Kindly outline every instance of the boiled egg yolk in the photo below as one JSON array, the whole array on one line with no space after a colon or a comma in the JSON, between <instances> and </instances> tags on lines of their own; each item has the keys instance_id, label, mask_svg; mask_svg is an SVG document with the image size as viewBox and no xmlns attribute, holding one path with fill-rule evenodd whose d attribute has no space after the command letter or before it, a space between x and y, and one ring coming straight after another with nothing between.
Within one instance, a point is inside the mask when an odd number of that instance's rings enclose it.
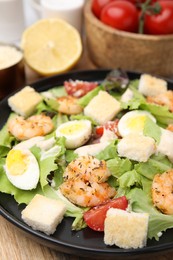
<instances>
[{"instance_id":1,"label":"boiled egg yolk","mask_svg":"<svg viewBox=\"0 0 173 260\"><path fill-rule=\"evenodd\" d=\"M148 117L155 122L156 122L156 120L148 111L138 110L134 110L129 112L128 112L123 116L122 117L119 121L118 126L118 130L121 136L123 137L129 134L143 134L143 132L146 120Z\"/></svg>"},{"instance_id":2,"label":"boiled egg yolk","mask_svg":"<svg viewBox=\"0 0 173 260\"><path fill-rule=\"evenodd\" d=\"M21 149L17 148L17 149L13 148L8 154L6 160L5 166L5 170L8 180L16 187L20 189L26 190L30 190L36 188L37 185L39 180L39 168L38 163L35 157L31 152L29 149Z\"/></svg>"},{"instance_id":3,"label":"boiled egg yolk","mask_svg":"<svg viewBox=\"0 0 173 260\"><path fill-rule=\"evenodd\" d=\"M19 150L11 150L8 155L7 158L6 163L7 167L12 175L16 176L17 175L22 175L26 170L29 162L28 157Z\"/></svg>"},{"instance_id":4,"label":"boiled egg yolk","mask_svg":"<svg viewBox=\"0 0 173 260\"><path fill-rule=\"evenodd\" d=\"M66 148L70 149L74 149L86 143L89 139L91 135L92 131L92 126L90 121L88 120L74 120L62 124L57 128L56 132L56 136L59 137L65 137L66 139L66 143L65 141Z\"/></svg>"}]
</instances>

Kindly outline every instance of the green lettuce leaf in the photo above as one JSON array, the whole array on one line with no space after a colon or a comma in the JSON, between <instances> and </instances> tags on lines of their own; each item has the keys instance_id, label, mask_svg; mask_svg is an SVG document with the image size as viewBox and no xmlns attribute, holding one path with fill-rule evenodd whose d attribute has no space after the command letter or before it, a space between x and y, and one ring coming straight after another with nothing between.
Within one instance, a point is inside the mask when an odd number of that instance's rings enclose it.
<instances>
[{"instance_id":1,"label":"green lettuce leaf","mask_svg":"<svg viewBox=\"0 0 173 260\"><path fill-rule=\"evenodd\" d=\"M106 161L113 158L117 157L117 140L112 142L106 147L106 148L96 155L96 158L100 160L104 160Z\"/></svg>"},{"instance_id":2,"label":"green lettuce leaf","mask_svg":"<svg viewBox=\"0 0 173 260\"><path fill-rule=\"evenodd\" d=\"M148 238L150 239L155 238L156 240L160 240L159 239L161 232L165 231L170 228L173 228L173 215L167 215L163 214L156 209L153 205L152 200L151 202L151 197L146 195L146 193L140 189L136 188L132 190L131 190L128 195L128 199L130 199L131 206L133 211L138 212L142 212L149 213L149 219L148 234Z\"/></svg>"},{"instance_id":3,"label":"green lettuce leaf","mask_svg":"<svg viewBox=\"0 0 173 260\"><path fill-rule=\"evenodd\" d=\"M79 114L75 115L71 115L70 117L70 120L90 120L92 124L96 126L97 125L99 125L90 117L86 116L83 114Z\"/></svg>"},{"instance_id":4,"label":"green lettuce leaf","mask_svg":"<svg viewBox=\"0 0 173 260\"><path fill-rule=\"evenodd\" d=\"M146 100L144 96L140 93L138 91L136 88L136 84L134 87L133 82L131 85L130 83L129 89L133 92L133 96L132 99L127 102L122 102L121 107L124 109L134 110L139 108L141 104L145 103L145 99Z\"/></svg>"},{"instance_id":5,"label":"green lettuce leaf","mask_svg":"<svg viewBox=\"0 0 173 260\"><path fill-rule=\"evenodd\" d=\"M0 156L1 158L6 157L8 153L10 150L10 148L6 146L0 145Z\"/></svg>"},{"instance_id":6,"label":"green lettuce leaf","mask_svg":"<svg viewBox=\"0 0 173 260\"><path fill-rule=\"evenodd\" d=\"M15 137L14 137L9 133L7 125L8 125L9 120L10 120L16 116L16 114L15 113L11 113L9 116L9 117L6 124L3 127L0 131L0 145L9 147L13 147L11 146L14 145L18 143Z\"/></svg>"},{"instance_id":7,"label":"green lettuce leaf","mask_svg":"<svg viewBox=\"0 0 173 260\"><path fill-rule=\"evenodd\" d=\"M137 172L150 180L153 180L154 176L158 173L162 173L167 170L172 168L173 166L173 165L166 156L162 155L163 154L159 154L157 155L153 155L148 161L144 163L142 162L135 165L134 168Z\"/></svg>"},{"instance_id":8,"label":"green lettuce leaf","mask_svg":"<svg viewBox=\"0 0 173 260\"><path fill-rule=\"evenodd\" d=\"M143 133L145 136L148 136L152 138L156 141L157 145L160 141L161 133L161 128L154 122L153 121L153 120L148 117L147 116L145 121Z\"/></svg>"},{"instance_id":9,"label":"green lettuce leaf","mask_svg":"<svg viewBox=\"0 0 173 260\"><path fill-rule=\"evenodd\" d=\"M129 188L135 186L136 186L140 187L141 185L141 176L134 170L130 171L128 171L124 173L124 174L119 177L119 180L118 178L120 188L125 189L125 188Z\"/></svg>"},{"instance_id":10,"label":"green lettuce leaf","mask_svg":"<svg viewBox=\"0 0 173 260\"><path fill-rule=\"evenodd\" d=\"M53 94L53 96L58 97L67 96L67 93L64 87L65 86L56 86L58 87L54 87L48 90L49 92Z\"/></svg>"},{"instance_id":11,"label":"green lettuce leaf","mask_svg":"<svg viewBox=\"0 0 173 260\"><path fill-rule=\"evenodd\" d=\"M10 194L15 197L14 198L18 204L22 204L23 203L28 204L31 200L36 194L43 194L43 193L39 184L38 184L36 189L25 191L27 190L22 190L17 188L13 185L12 184L8 179L5 172L4 167L5 163L5 159L3 158L4 159L0 159L0 192L8 194Z\"/></svg>"},{"instance_id":12,"label":"green lettuce leaf","mask_svg":"<svg viewBox=\"0 0 173 260\"><path fill-rule=\"evenodd\" d=\"M117 178L119 177L126 172L131 171L132 169L132 163L129 159L125 158L127 159L122 159L119 157L117 155L115 159L111 159L107 161L107 166L113 176Z\"/></svg>"},{"instance_id":13,"label":"green lettuce leaf","mask_svg":"<svg viewBox=\"0 0 173 260\"><path fill-rule=\"evenodd\" d=\"M45 99L45 101L49 108L53 111L58 111L59 105L58 101L55 99Z\"/></svg>"},{"instance_id":14,"label":"green lettuce leaf","mask_svg":"<svg viewBox=\"0 0 173 260\"><path fill-rule=\"evenodd\" d=\"M165 106L160 106L158 105L145 102L146 103L142 102L144 103L141 103L140 108L141 109L149 111L156 119L158 124L163 127L165 127L169 124L173 123L173 113L169 112L168 108Z\"/></svg>"},{"instance_id":15,"label":"green lettuce leaf","mask_svg":"<svg viewBox=\"0 0 173 260\"><path fill-rule=\"evenodd\" d=\"M37 105L36 110L36 114L42 114L40 113L47 111L52 112L55 110L51 108L45 101L44 99L43 101L42 101Z\"/></svg>"}]
</instances>

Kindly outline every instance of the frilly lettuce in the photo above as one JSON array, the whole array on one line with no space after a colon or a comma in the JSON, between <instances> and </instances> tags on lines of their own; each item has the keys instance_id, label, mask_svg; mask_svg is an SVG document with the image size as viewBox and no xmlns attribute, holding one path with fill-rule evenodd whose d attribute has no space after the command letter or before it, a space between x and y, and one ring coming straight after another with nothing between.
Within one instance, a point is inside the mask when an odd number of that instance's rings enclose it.
<instances>
[{"instance_id":1,"label":"frilly lettuce","mask_svg":"<svg viewBox=\"0 0 173 260\"><path fill-rule=\"evenodd\" d=\"M138 109L149 111L156 119L158 124L163 127L171 123L173 123L173 113L170 112L167 106L162 106L155 104L149 103L147 102L145 97L140 93L137 91L139 81L137 80L130 82L129 89L133 92L133 96L131 100L127 102L122 102L121 107L122 105L122 109L127 109L131 110Z\"/></svg>"},{"instance_id":2,"label":"frilly lettuce","mask_svg":"<svg viewBox=\"0 0 173 260\"><path fill-rule=\"evenodd\" d=\"M11 113L8 118L7 122L6 123L0 131L0 146L7 147L11 148L13 144L14 145L18 143L15 137L14 137L9 133L7 125L8 125L9 120L10 120L15 117L16 117L16 114L15 113Z\"/></svg>"},{"instance_id":3,"label":"frilly lettuce","mask_svg":"<svg viewBox=\"0 0 173 260\"><path fill-rule=\"evenodd\" d=\"M156 173L162 173L167 170L173 168L173 165L165 155L159 154L154 155L146 162L139 162L131 161L126 158L119 158L116 152L116 147L117 143L115 142L111 144L96 157L101 158L107 158L107 165L112 175L109 179L109 184L113 186L117 189L117 197L124 195L126 195L129 200L130 204L132 210L136 212L145 212L149 213L149 219L148 238L154 238L158 241L160 233L164 231L169 228L173 228L173 216L163 214L158 210L154 206L152 202L151 195L151 189L152 181Z\"/></svg>"},{"instance_id":4,"label":"frilly lettuce","mask_svg":"<svg viewBox=\"0 0 173 260\"><path fill-rule=\"evenodd\" d=\"M138 188L135 188L131 190L127 196L131 203L131 208L132 206L133 211L138 212L144 212L149 213L149 218L148 237L150 239L154 238L157 240L159 240L160 234L161 232L165 231L170 228L173 228L173 215L167 215L163 214L156 209L153 205L152 200L151 202L151 197L146 194L143 190Z\"/></svg>"}]
</instances>

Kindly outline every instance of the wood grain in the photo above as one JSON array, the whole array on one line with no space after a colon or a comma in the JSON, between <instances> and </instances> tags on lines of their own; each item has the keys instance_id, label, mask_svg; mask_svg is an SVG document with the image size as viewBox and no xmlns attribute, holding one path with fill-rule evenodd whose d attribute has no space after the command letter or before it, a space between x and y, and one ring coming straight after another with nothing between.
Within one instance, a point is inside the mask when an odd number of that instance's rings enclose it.
<instances>
[{"instance_id":1,"label":"wood grain","mask_svg":"<svg viewBox=\"0 0 173 260\"><path fill-rule=\"evenodd\" d=\"M144 71L149 73L168 77L173 74L173 68L172 64L173 56L173 35L162 36L133 33L117 30L100 22L92 13L91 8L92 0L88 0L87 4L85 5L84 12L84 16L85 26L86 30L87 42L92 59L96 65L101 68L105 67L112 68L119 68L131 71Z\"/></svg>"}]
</instances>

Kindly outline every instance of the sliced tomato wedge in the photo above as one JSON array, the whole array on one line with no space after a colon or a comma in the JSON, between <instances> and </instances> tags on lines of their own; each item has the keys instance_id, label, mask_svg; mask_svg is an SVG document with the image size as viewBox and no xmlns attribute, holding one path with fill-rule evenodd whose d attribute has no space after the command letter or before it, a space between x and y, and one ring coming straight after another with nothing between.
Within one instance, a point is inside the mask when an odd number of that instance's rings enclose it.
<instances>
[{"instance_id":1,"label":"sliced tomato wedge","mask_svg":"<svg viewBox=\"0 0 173 260\"><path fill-rule=\"evenodd\" d=\"M79 80L69 80L64 82L64 86L66 90L67 94L78 98L83 96L98 86L98 83L96 82L91 82Z\"/></svg>"},{"instance_id":2,"label":"sliced tomato wedge","mask_svg":"<svg viewBox=\"0 0 173 260\"><path fill-rule=\"evenodd\" d=\"M96 135L101 136L103 135L104 131L104 127L102 126L97 126L95 130L96 134Z\"/></svg>"},{"instance_id":3,"label":"sliced tomato wedge","mask_svg":"<svg viewBox=\"0 0 173 260\"><path fill-rule=\"evenodd\" d=\"M84 214L84 219L87 225L92 229L96 231L104 231L104 223L106 216L106 214L109 208L116 208L124 210L126 210L126 209L128 205L128 201L126 197L125 196L121 196L123 197L116 198L109 201L105 203L98 206L94 207L86 212Z\"/></svg>"},{"instance_id":4,"label":"sliced tomato wedge","mask_svg":"<svg viewBox=\"0 0 173 260\"><path fill-rule=\"evenodd\" d=\"M118 135L118 125L119 119L114 120L116 121L108 121L105 125L101 126L97 126L95 130L96 135L99 136L99 137L103 135L104 131L104 129L109 130L113 132L117 135Z\"/></svg>"},{"instance_id":5,"label":"sliced tomato wedge","mask_svg":"<svg viewBox=\"0 0 173 260\"><path fill-rule=\"evenodd\" d=\"M119 119L115 119L115 121L108 121L105 125L105 129L109 130L115 133L116 134L118 134L118 125Z\"/></svg>"}]
</instances>

